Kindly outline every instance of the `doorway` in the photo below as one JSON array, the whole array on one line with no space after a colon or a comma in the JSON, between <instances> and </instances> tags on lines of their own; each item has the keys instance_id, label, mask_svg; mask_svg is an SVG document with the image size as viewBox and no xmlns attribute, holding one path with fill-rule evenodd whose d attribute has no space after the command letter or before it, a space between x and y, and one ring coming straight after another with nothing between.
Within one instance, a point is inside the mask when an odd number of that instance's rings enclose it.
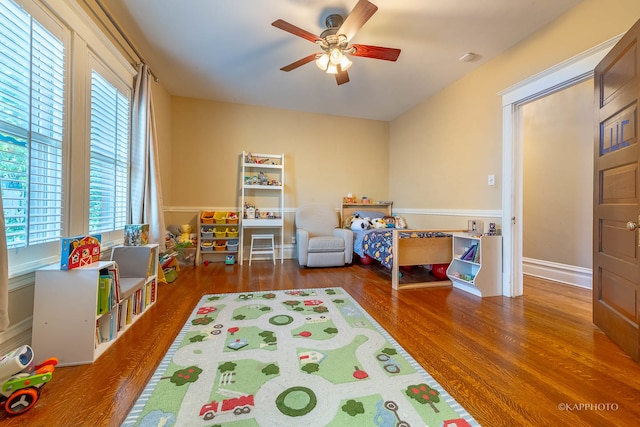
<instances>
[{"instance_id":1,"label":"doorway","mask_svg":"<svg viewBox=\"0 0 640 427\"><path fill-rule=\"evenodd\" d=\"M593 77L595 67L622 36L618 36L556 66L521 82L499 93L502 97L503 113L503 178L502 201L503 253L503 295L513 297L523 295L523 272L522 268L523 244L523 171L522 106L532 101Z\"/></svg>"},{"instance_id":2,"label":"doorway","mask_svg":"<svg viewBox=\"0 0 640 427\"><path fill-rule=\"evenodd\" d=\"M593 217L593 145L594 137L593 114L594 80L589 78L522 105L523 175L523 274L591 289Z\"/></svg>"}]
</instances>

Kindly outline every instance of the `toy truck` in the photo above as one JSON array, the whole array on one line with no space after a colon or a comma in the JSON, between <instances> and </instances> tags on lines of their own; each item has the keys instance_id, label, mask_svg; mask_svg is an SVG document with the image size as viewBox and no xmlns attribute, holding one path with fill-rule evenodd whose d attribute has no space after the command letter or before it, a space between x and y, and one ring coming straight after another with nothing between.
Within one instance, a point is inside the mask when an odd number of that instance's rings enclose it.
<instances>
[{"instance_id":1,"label":"toy truck","mask_svg":"<svg viewBox=\"0 0 640 427\"><path fill-rule=\"evenodd\" d=\"M3 406L8 414L13 415L21 414L32 408L38 399L42 387L51 380L53 371L58 362L57 358L49 358L39 365L34 367L34 353L30 346L24 345L0 357L0 406Z\"/></svg>"},{"instance_id":2,"label":"toy truck","mask_svg":"<svg viewBox=\"0 0 640 427\"><path fill-rule=\"evenodd\" d=\"M248 414L254 405L254 395L247 395L239 397L226 399L219 403L215 400L208 404L203 405L200 411L200 416L202 416L204 420L212 420L216 415L231 412L235 415Z\"/></svg>"}]
</instances>

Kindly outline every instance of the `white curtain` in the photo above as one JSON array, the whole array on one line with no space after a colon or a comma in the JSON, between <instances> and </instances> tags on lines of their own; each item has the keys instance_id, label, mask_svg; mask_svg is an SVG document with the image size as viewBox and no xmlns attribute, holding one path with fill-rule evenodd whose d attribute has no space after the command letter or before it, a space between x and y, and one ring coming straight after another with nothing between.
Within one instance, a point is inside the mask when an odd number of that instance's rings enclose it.
<instances>
[{"instance_id":1,"label":"white curtain","mask_svg":"<svg viewBox=\"0 0 640 427\"><path fill-rule=\"evenodd\" d=\"M131 159L131 203L129 223L134 224L149 223L149 242L159 244L161 252L165 250L165 228L163 210L162 192L159 167L155 117L153 109L150 73L147 64L140 64L134 90Z\"/></svg>"},{"instance_id":2,"label":"white curtain","mask_svg":"<svg viewBox=\"0 0 640 427\"><path fill-rule=\"evenodd\" d=\"M8 306L8 260L5 225L1 191L0 192L0 331L3 331L7 329L9 325Z\"/></svg>"}]
</instances>

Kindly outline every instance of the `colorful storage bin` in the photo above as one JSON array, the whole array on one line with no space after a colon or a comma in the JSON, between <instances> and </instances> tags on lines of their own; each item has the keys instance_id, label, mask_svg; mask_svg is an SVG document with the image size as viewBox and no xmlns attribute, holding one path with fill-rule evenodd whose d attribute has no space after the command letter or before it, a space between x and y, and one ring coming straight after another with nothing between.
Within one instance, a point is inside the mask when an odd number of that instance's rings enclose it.
<instances>
[{"instance_id":1,"label":"colorful storage bin","mask_svg":"<svg viewBox=\"0 0 640 427\"><path fill-rule=\"evenodd\" d=\"M227 242L223 240L218 240L220 241L215 241L214 245L215 251L222 251L226 250L226 248Z\"/></svg>"},{"instance_id":2,"label":"colorful storage bin","mask_svg":"<svg viewBox=\"0 0 640 427\"><path fill-rule=\"evenodd\" d=\"M215 212L205 211L204 210L201 214L201 223L206 224L213 224L214 222L214 216Z\"/></svg>"},{"instance_id":3,"label":"colorful storage bin","mask_svg":"<svg viewBox=\"0 0 640 427\"><path fill-rule=\"evenodd\" d=\"M214 215L214 219L216 224L222 224L226 223L227 216L227 212L215 212Z\"/></svg>"},{"instance_id":4,"label":"colorful storage bin","mask_svg":"<svg viewBox=\"0 0 640 427\"><path fill-rule=\"evenodd\" d=\"M226 233L228 237L232 237L234 238L238 237L238 229L234 227L230 228L226 228Z\"/></svg>"},{"instance_id":5,"label":"colorful storage bin","mask_svg":"<svg viewBox=\"0 0 640 427\"><path fill-rule=\"evenodd\" d=\"M238 219L239 217L237 212L229 212L227 216L227 224L238 224Z\"/></svg>"},{"instance_id":6,"label":"colorful storage bin","mask_svg":"<svg viewBox=\"0 0 640 427\"><path fill-rule=\"evenodd\" d=\"M238 250L238 244L239 244L237 239L232 239L234 240L228 240L227 243L227 251L232 252L237 252Z\"/></svg>"}]
</instances>

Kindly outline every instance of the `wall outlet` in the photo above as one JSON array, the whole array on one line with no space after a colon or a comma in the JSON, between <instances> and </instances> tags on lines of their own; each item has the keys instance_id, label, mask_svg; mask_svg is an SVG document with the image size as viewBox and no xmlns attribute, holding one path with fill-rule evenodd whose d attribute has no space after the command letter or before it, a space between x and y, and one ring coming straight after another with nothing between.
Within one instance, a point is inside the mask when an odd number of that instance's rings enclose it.
<instances>
[{"instance_id":1,"label":"wall outlet","mask_svg":"<svg viewBox=\"0 0 640 427\"><path fill-rule=\"evenodd\" d=\"M488 181L487 181L489 186L491 186L495 185L495 175L488 175Z\"/></svg>"}]
</instances>

